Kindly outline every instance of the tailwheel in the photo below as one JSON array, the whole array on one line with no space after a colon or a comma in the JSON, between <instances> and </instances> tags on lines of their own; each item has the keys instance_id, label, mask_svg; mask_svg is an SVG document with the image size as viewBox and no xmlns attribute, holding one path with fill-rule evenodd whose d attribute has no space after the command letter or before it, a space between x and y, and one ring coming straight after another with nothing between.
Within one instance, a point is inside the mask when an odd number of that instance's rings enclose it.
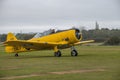
<instances>
[{"instance_id":1,"label":"tailwheel","mask_svg":"<svg viewBox=\"0 0 120 80\"><path fill-rule=\"evenodd\" d=\"M15 57L18 57L19 56L17 52L15 55Z\"/></svg>"},{"instance_id":2,"label":"tailwheel","mask_svg":"<svg viewBox=\"0 0 120 80\"><path fill-rule=\"evenodd\" d=\"M77 56L78 54L79 53L75 50L72 50L71 52L71 56Z\"/></svg>"},{"instance_id":3,"label":"tailwheel","mask_svg":"<svg viewBox=\"0 0 120 80\"><path fill-rule=\"evenodd\" d=\"M58 51L54 53L54 56L57 57L61 57L61 51L58 50Z\"/></svg>"}]
</instances>

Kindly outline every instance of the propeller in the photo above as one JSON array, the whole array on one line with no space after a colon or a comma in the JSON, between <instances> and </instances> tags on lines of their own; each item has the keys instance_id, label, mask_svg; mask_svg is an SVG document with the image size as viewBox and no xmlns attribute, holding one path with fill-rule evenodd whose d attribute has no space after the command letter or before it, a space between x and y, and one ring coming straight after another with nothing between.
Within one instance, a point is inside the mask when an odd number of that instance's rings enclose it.
<instances>
[{"instance_id":1,"label":"propeller","mask_svg":"<svg viewBox=\"0 0 120 80\"><path fill-rule=\"evenodd\" d=\"M76 31L76 35L77 39L81 40L82 38L82 30L85 28L80 26L78 27L73 27Z\"/></svg>"}]
</instances>

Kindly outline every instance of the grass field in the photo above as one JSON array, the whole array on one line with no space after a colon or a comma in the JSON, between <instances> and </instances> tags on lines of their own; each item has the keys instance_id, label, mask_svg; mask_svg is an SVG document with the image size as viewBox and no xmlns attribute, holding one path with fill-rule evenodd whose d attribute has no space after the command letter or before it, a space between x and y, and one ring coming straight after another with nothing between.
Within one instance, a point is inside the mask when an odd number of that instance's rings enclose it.
<instances>
[{"instance_id":1,"label":"grass field","mask_svg":"<svg viewBox=\"0 0 120 80\"><path fill-rule=\"evenodd\" d=\"M62 54L62 57L54 57L53 55L53 51L49 50L50 51L42 51L28 52L19 54L19 57L14 57L14 54L6 54L4 51L4 47L0 47L0 80L120 80L120 46L77 46L76 49L78 50L79 54L77 57L71 57L70 54L70 49L65 49L60 51L64 54Z\"/></svg>"}]
</instances>

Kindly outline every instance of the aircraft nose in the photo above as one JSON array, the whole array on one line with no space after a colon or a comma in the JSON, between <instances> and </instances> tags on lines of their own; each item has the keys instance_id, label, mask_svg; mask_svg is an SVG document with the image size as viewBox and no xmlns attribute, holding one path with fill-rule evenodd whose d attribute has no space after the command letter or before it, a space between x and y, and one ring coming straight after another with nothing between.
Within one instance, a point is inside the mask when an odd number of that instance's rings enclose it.
<instances>
[{"instance_id":1,"label":"aircraft nose","mask_svg":"<svg viewBox=\"0 0 120 80\"><path fill-rule=\"evenodd\" d=\"M76 29L75 32L76 38L79 40L80 39L82 34L81 34L79 29Z\"/></svg>"}]
</instances>

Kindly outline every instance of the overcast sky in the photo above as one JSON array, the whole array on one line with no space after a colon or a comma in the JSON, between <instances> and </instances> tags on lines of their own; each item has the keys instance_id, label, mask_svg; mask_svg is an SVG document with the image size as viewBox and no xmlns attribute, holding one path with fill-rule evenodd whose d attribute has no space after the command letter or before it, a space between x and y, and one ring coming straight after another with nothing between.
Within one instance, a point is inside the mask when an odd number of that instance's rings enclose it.
<instances>
[{"instance_id":1,"label":"overcast sky","mask_svg":"<svg viewBox=\"0 0 120 80\"><path fill-rule=\"evenodd\" d=\"M61 29L65 29L70 28L73 26L79 27L80 26L85 26L86 29L90 29L95 28L95 21L99 22L100 28L106 27L109 28L119 28L120 30L120 0L0 0L0 33L17 32L21 32L19 31L26 32L41 32L44 30L51 29L49 28Z\"/></svg>"}]
</instances>

